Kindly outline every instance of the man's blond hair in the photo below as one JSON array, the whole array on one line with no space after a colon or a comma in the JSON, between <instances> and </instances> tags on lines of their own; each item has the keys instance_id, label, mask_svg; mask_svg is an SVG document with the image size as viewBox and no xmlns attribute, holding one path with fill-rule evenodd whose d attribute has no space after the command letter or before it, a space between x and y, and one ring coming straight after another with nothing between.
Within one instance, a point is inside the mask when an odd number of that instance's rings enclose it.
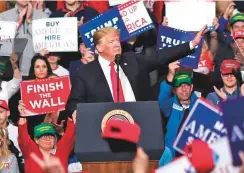
<instances>
[{"instance_id":1,"label":"man's blond hair","mask_svg":"<svg viewBox=\"0 0 244 173\"><path fill-rule=\"evenodd\" d=\"M93 36L93 40L95 47L98 43L99 44L100 39L101 39L106 35L113 33L118 34L118 36L120 35L120 31L119 30L114 28L115 27L104 27L106 28L102 28L96 31Z\"/></svg>"}]
</instances>

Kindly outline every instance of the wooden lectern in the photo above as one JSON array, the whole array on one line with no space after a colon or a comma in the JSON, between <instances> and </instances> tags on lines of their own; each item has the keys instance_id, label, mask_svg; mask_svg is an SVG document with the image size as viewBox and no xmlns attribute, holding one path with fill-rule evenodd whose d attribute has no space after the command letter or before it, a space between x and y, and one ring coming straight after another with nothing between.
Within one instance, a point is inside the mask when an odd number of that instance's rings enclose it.
<instances>
[{"instance_id":1,"label":"wooden lectern","mask_svg":"<svg viewBox=\"0 0 244 173\"><path fill-rule=\"evenodd\" d=\"M164 150L164 139L161 116L158 102L154 101L147 101L145 102L136 102L114 103L85 103L77 105L77 120L76 127L75 150L76 155L83 166L83 170L92 173L132 173L132 161L135 156L135 151L129 151L127 147L124 143L117 143L113 145L115 146L121 145L125 152L116 152L112 151L107 141L102 138L102 129L110 119L119 119L124 121L135 122L141 127L141 133L139 141L137 145L142 147L149 157L150 162L148 173L152 173L152 169L156 169L158 166L158 162Z\"/></svg>"},{"instance_id":2,"label":"wooden lectern","mask_svg":"<svg viewBox=\"0 0 244 173\"><path fill-rule=\"evenodd\" d=\"M85 162L87 163L82 163L83 169L83 171L91 173L133 173L132 168L132 162L91 162L93 163ZM152 173L152 170L157 168L158 166L158 161L149 161L149 166L148 173Z\"/></svg>"}]
</instances>

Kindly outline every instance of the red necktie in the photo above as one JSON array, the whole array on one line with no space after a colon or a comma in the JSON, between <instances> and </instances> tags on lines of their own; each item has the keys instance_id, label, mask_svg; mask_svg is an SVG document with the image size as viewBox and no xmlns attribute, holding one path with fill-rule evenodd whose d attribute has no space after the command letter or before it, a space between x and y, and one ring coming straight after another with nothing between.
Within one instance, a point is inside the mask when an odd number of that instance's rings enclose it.
<instances>
[{"instance_id":1,"label":"red necktie","mask_svg":"<svg viewBox=\"0 0 244 173\"><path fill-rule=\"evenodd\" d=\"M114 67L114 62L111 62L110 65L110 73L112 85L113 95L114 98L114 102L125 102L123 91L120 79L119 78L119 82L117 82L117 74ZM117 88L117 84L119 84L119 93L118 95ZM118 98L119 95L119 100Z\"/></svg>"}]
</instances>

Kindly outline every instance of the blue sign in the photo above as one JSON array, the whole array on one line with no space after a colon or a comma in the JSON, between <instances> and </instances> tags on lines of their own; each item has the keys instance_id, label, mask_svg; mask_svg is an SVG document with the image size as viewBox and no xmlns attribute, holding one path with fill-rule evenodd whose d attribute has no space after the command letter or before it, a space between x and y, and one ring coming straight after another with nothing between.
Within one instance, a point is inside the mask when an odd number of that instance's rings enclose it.
<instances>
[{"instance_id":1,"label":"blue sign","mask_svg":"<svg viewBox=\"0 0 244 173\"><path fill-rule=\"evenodd\" d=\"M154 28L154 26L151 20L147 20L148 18L144 18L142 17L146 15L148 17L149 15L148 13L146 14L141 14L142 16L141 20L136 19L134 20L129 18L125 19L122 19L120 12L123 10L118 10L122 7L120 6L113 8L110 10L105 12L94 18L90 21L84 24L79 27L79 31L83 41L86 46L87 47L94 51L95 49L93 41L93 36L94 32L102 28L107 27L115 27L115 28L120 30L120 40L123 41L128 40L128 39L136 36L144 32L153 28ZM128 2L127 8L129 8L131 2ZM125 23L131 23L130 25L126 24L125 26ZM141 15L136 13L135 13L135 15ZM140 1L137 3L141 3ZM135 5L135 2L134 4L131 5ZM133 30L133 32L130 31Z\"/></svg>"},{"instance_id":2,"label":"blue sign","mask_svg":"<svg viewBox=\"0 0 244 173\"><path fill-rule=\"evenodd\" d=\"M224 122L228 132L228 136L230 144L232 155L233 161L233 165L236 166L240 166L242 163L238 155L239 151L244 151L244 119L243 112L244 98L242 97L237 99L232 100L228 100L225 102L221 103L220 107L221 106L223 113Z\"/></svg>"},{"instance_id":3,"label":"blue sign","mask_svg":"<svg viewBox=\"0 0 244 173\"><path fill-rule=\"evenodd\" d=\"M191 32L188 32L176 29L169 27L164 26L160 26L159 28L157 40L157 47L158 49L162 49L165 47L170 47L179 45L193 40L195 36L195 34ZM203 38L196 49L195 47L195 50L193 54L187 56L180 60L179 59L181 66L188 67L195 69L198 68L198 65L200 58L203 42Z\"/></svg>"},{"instance_id":4,"label":"blue sign","mask_svg":"<svg viewBox=\"0 0 244 173\"><path fill-rule=\"evenodd\" d=\"M227 131L224 125L223 118L220 111L206 100L206 101L202 99L198 99L191 110L178 135L174 143L174 149L183 154L184 154L184 147L192 141L196 139L199 139L204 141L210 144L218 140L218 139L227 135Z\"/></svg>"}]
</instances>

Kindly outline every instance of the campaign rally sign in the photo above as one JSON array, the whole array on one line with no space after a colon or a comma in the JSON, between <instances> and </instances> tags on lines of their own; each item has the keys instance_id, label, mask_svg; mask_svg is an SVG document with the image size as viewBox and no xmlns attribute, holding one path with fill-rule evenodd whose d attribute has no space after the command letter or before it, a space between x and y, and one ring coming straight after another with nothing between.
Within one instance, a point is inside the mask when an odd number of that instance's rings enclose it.
<instances>
[{"instance_id":1,"label":"campaign rally sign","mask_svg":"<svg viewBox=\"0 0 244 173\"><path fill-rule=\"evenodd\" d=\"M224 125L222 114L217 107L214 106L206 100L200 99L198 99L192 108L179 133L173 145L174 149L183 154L184 154L184 147L193 140L196 139L200 139L210 144L213 143L218 140L218 139L227 135L227 131Z\"/></svg>"},{"instance_id":2,"label":"campaign rally sign","mask_svg":"<svg viewBox=\"0 0 244 173\"><path fill-rule=\"evenodd\" d=\"M48 113L60 111L65 109L65 106L69 96L71 87L70 83L70 79L69 76L63 76L65 77L60 77L44 79L40 80L33 80L25 81L21 82L21 96L22 100L25 105L25 116L35 115Z\"/></svg>"},{"instance_id":3,"label":"campaign rally sign","mask_svg":"<svg viewBox=\"0 0 244 173\"><path fill-rule=\"evenodd\" d=\"M233 160L233 164L236 166L242 165L241 164L242 162L241 161L238 154L239 151L244 151L244 119L243 112L244 98L242 97L237 99L231 100L226 100L228 101L222 103L221 106L223 113L224 122L228 132L228 135L232 153Z\"/></svg>"},{"instance_id":4,"label":"campaign rally sign","mask_svg":"<svg viewBox=\"0 0 244 173\"><path fill-rule=\"evenodd\" d=\"M77 18L75 17L70 17L66 18L53 18L41 19L33 20L32 26L33 44L34 52L39 53L41 49L46 49L50 52L74 52L78 51L78 33Z\"/></svg>"},{"instance_id":5,"label":"campaign rally sign","mask_svg":"<svg viewBox=\"0 0 244 173\"><path fill-rule=\"evenodd\" d=\"M4 21L0 21L0 56L10 56L13 51L14 44L14 40L16 31L16 23L14 22Z\"/></svg>"},{"instance_id":6,"label":"campaign rally sign","mask_svg":"<svg viewBox=\"0 0 244 173\"><path fill-rule=\"evenodd\" d=\"M186 31L200 31L202 27L206 25L211 26L216 15L216 6L215 2L211 2L203 0L199 1L193 0L184 0L186 1L172 2L167 2L165 3L166 7L166 15L165 15L168 19L168 26Z\"/></svg>"},{"instance_id":7,"label":"campaign rally sign","mask_svg":"<svg viewBox=\"0 0 244 173\"><path fill-rule=\"evenodd\" d=\"M215 164L215 166L211 173L239 173L239 169L238 168L233 166L232 163L231 153L230 150L228 143L228 139L227 137L223 137L216 142L212 144L209 145L213 152L216 157ZM155 173L197 173L192 165L186 156L184 156L156 170ZM204 157L202 161L204 162ZM200 149L199 152L201 152Z\"/></svg>"},{"instance_id":8,"label":"campaign rally sign","mask_svg":"<svg viewBox=\"0 0 244 173\"><path fill-rule=\"evenodd\" d=\"M165 26L160 26L159 29L157 39L157 47L159 50L164 48L167 47L177 46L177 45L185 43L193 40L195 36L195 34L191 32L187 32L169 27ZM203 40L201 40L201 41L195 50L193 54L187 56L180 60L179 59L181 66L188 67L195 69L198 68L198 63L200 59L201 52L203 43Z\"/></svg>"},{"instance_id":9,"label":"campaign rally sign","mask_svg":"<svg viewBox=\"0 0 244 173\"><path fill-rule=\"evenodd\" d=\"M87 47L91 48L91 50L95 51L93 40L93 36L94 32L104 27L113 27L120 30L120 37L121 41L126 40L132 37L134 37L150 29L154 28L154 26L150 17L142 1L133 0L114 8L94 18L90 21L79 27L79 31L81 35L83 41L86 46Z\"/></svg>"}]
</instances>

